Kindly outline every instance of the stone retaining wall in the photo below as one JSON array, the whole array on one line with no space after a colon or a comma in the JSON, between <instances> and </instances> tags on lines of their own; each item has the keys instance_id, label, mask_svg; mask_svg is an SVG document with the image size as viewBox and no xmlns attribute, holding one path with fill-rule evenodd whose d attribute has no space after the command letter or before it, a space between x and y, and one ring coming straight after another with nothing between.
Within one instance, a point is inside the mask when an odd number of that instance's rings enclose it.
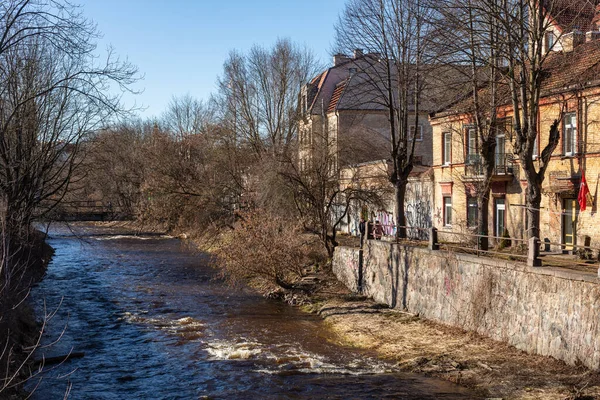
<instances>
[{"instance_id":1,"label":"stone retaining wall","mask_svg":"<svg viewBox=\"0 0 600 400\"><path fill-rule=\"evenodd\" d=\"M549 267L536 268L528 267L524 263L503 261L469 255L430 250L423 248L398 245L380 241L368 241L364 249L363 292L377 301L395 308L403 309L426 318L477 332L496 340L507 342L524 351L554 357L573 365L582 364L595 370L600 369L600 282L596 275ZM333 269L338 278L354 291L358 289L359 249L338 247L334 256Z\"/></svg>"}]
</instances>

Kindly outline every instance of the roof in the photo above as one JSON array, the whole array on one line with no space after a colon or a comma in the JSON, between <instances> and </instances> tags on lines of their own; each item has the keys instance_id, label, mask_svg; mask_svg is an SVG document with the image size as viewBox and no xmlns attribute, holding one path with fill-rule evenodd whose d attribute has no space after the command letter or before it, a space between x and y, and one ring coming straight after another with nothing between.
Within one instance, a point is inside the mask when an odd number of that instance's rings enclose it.
<instances>
[{"instance_id":1,"label":"roof","mask_svg":"<svg viewBox=\"0 0 600 400\"><path fill-rule=\"evenodd\" d=\"M310 83L312 85L317 83L321 81L321 80L327 72L328 71L323 71L312 79Z\"/></svg>"},{"instance_id":2,"label":"roof","mask_svg":"<svg viewBox=\"0 0 600 400\"><path fill-rule=\"evenodd\" d=\"M547 12L562 31L564 34L575 30L579 30L585 32L598 29L592 25L594 25L596 13L596 8L600 1L598 0L544 0L545 7Z\"/></svg>"},{"instance_id":3,"label":"roof","mask_svg":"<svg viewBox=\"0 0 600 400\"><path fill-rule=\"evenodd\" d=\"M327 113L335 111L349 80L349 78L347 78L336 85L336 87L333 93L327 109Z\"/></svg>"},{"instance_id":4,"label":"roof","mask_svg":"<svg viewBox=\"0 0 600 400\"><path fill-rule=\"evenodd\" d=\"M339 105L343 90L339 90L335 99L332 92L335 92L341 82L348 79L351 75L350 70L354 64L356 70L362 69L357 65L363 63L367 60L378 58L377 54L365 54L358 57L348 59L335 65L320 73L312 79L308 85L308 97L307 102L309 106L308 108L311 114L320 114L325 111L327 112L335 110ZM322 104L324 109L320 109Z\"/></svg>"},{"instance_id":5,"label":"roof","mask_svg":"<svg viewBox=\"0 0 600 400\"><path fill-rule=\"evenodd\" d=\"M377 112L386 110L385 66L378 54L365 54L357 58L350 59L328 69L314 77L307 86L307 101L309 113L315 115L345 110L356 111L372 111ZM467 96L470 87L464 83L468 76L460 67L449 67L441 64L421 65L427 77L422 83L422 91L419 106L420 113L428 113L443 109ZM414 105L408 105L412 109Z\"/></svg>"},{"instance_id":6,"label":"roof","mask_svg":"<svg viewBox=\"0 0 600 400\"><path fill-rule=\"evenodd\" d=\"M544 69L546 74L542 88L542 95L547 95L558 91L576 87L581 88L597 86L600 84L599 78L600 76L600 41L596 40L576 46L571 52L558 52L549 56L545 63Z\"/></svg>"},{"instance_id":7,"label":"roof","mask_svg":"<svg viewBox=\"0 0 600 400\"><path fill-rule=\"evenodd\" d=\"M569 52L561 51L550 54L544 64L542 87L541 93L542 97L568 92L577 89L600 87L600 39L579 45ZM448 115L463 114L474 112L473 100L472 96L468 96L465 100L458 102L436 116L443 117ZM510 90L506 81L499 83L497 88L498 104L507 105L511 103ZM486 105L485 101L490 99L489 88L483 84L479 92L481 103Z\"/></svg>"},{"instance_id":8,"label":"roof","mask_svg":"<svg viewBox=\"0 0 600 400\"><path fill-rule=\"evenodd\" d=\"M308 107L311 111L314 106L318 96L320 90L327 77L329 70L325 70L314 78L312 80L309 85L310 87L307 94L307 99Z\"/></svg>"}]
</instances>

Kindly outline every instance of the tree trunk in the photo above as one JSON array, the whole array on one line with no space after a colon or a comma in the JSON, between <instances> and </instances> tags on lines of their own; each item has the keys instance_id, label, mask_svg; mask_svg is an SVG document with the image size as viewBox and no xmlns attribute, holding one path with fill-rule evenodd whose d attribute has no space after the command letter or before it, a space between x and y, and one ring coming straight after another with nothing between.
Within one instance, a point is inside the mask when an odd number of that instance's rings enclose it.
<instances>
[{"instance_id":1,"label":"tree trunk","mask_svg":"<svg viewBox=\"0 0 600 400\"><path fill-rule=\"evenodd\" d=\"M527 218L527 239L534 237L540 238L540 217L541 195L541 191L539 185L528 184L526 191L526 204L527 208L526 212Z\"/></svg>"},{"instance_id":2,"label":"tree trunk","mask_svg":"<svg viewBox=\"0 0 600 400\"><path fill-rule=\"evenodd\" d=\"M482 193L478 197L478 216L477 221L478 225L477 230L478 235L477 241L478 245L478 249L483 250L488 250L489 246L489 238L487 237L489 233L489 202L490 198L489 191L489 186L488 190Z\"/></svg>"},{"instance_id":3,"label":"tree trunk","mask_svg":"<svg viewBox=\"0 0 600 400\"><path fill-rule=\"evenodd\" d=\"M396 239L407 238L406 222L405 211L405 199L406 193L407 179L399 178L395 185L395 206L396 224L397 228L396 233Z\"/></svg>"},{"instance_id":4,"label":"tree trunk","mask_svg":"<svg viewBox=\"0 0 600 400\"><path fill-rule=\"evenodd\" d=\"M483 178L477 194L478 209L477 232L479 236L477 240L479 250L489 250L489 212L490 192L491 180L493 175L496 162L495 152L496 144L495 134L490 133L496 128L493 123L486 139L482 141L481 153L483 173Z\"/></svg>"}]
</instances>

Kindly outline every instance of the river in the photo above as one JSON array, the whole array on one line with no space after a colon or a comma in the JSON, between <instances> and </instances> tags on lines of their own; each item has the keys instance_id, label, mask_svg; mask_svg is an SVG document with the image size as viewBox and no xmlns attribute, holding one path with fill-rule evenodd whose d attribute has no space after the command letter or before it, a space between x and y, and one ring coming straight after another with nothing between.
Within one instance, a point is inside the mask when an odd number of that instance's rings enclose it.
<instances>
[{"instance_id":1,"label":"river","mask_svg":"<svg viewBox=\"0 0 600 400\"><path fill-rule=\"evenodd\" d=\"M373 354L335 345L326 327L319 318L278 302L264 299L248 290L230 288L217 279L205 256L188 250L179 239L158 235L134 235L90 225L78 225L72 231L62 226L51 229L49 243L56 251L44 279L31 293L39 316L48 315L42 345L35 358L58 356L72 352L84 353L83 357L69 359L61 364L48 366L28 384L36 400L62 399L66 393L73 399L382 399L464 399L475 397L463 388L444 381L395 371L393 363L378 360Z\"/></svg>"}]
</instances>

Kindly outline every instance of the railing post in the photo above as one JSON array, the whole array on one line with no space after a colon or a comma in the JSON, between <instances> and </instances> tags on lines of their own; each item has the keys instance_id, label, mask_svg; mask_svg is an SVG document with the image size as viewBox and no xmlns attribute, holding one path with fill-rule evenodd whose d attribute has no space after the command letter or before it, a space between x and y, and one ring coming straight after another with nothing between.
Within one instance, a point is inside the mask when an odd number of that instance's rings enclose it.
<instances>
[{"instance_id":1,"label":"railing post","mask_svg":"<svg viewBox=\"0 0 600 400\"><path fill-rule=\"evenodd\" d=\"M439 250L438 235L437 229L435 227L431 227L430 229L429 240L429 246L428 246L430 250Z\"/></svg>"},{"instance_id":2,"label":"railing post","mask_svg":"<svg viewBox=\"0 0 600 400\"><path fill-rule=\"evenodd\" d=\"M363 292L363 277L364 271L363 273L364 257L364 249L360 248L362 249L359 249L359 256L358 273L358 277L357 288L358 294L362 294Z\"/></svg>"},{"instance_id":3,"label":"railing post","mask_svg":"<svg viewBox=\"0 0 600 400\"><path fill-rule=\"evenodd\" d=\"M533 237L529 239L529 247L528 252L527 265L531 267L538 267L542 265L541 260L539 257L539 238Z\"/></svg>"},{"instance_id":4,"label":"railing post","mask_svg":"<svg viewBox=\"0 0 600 400\"><path fill-rule=\"evenodd\" d=\"M489 248L489 238L486 236L478 236L478 250L480 250L487 251Z\"/></svg>"}]
</instances>

